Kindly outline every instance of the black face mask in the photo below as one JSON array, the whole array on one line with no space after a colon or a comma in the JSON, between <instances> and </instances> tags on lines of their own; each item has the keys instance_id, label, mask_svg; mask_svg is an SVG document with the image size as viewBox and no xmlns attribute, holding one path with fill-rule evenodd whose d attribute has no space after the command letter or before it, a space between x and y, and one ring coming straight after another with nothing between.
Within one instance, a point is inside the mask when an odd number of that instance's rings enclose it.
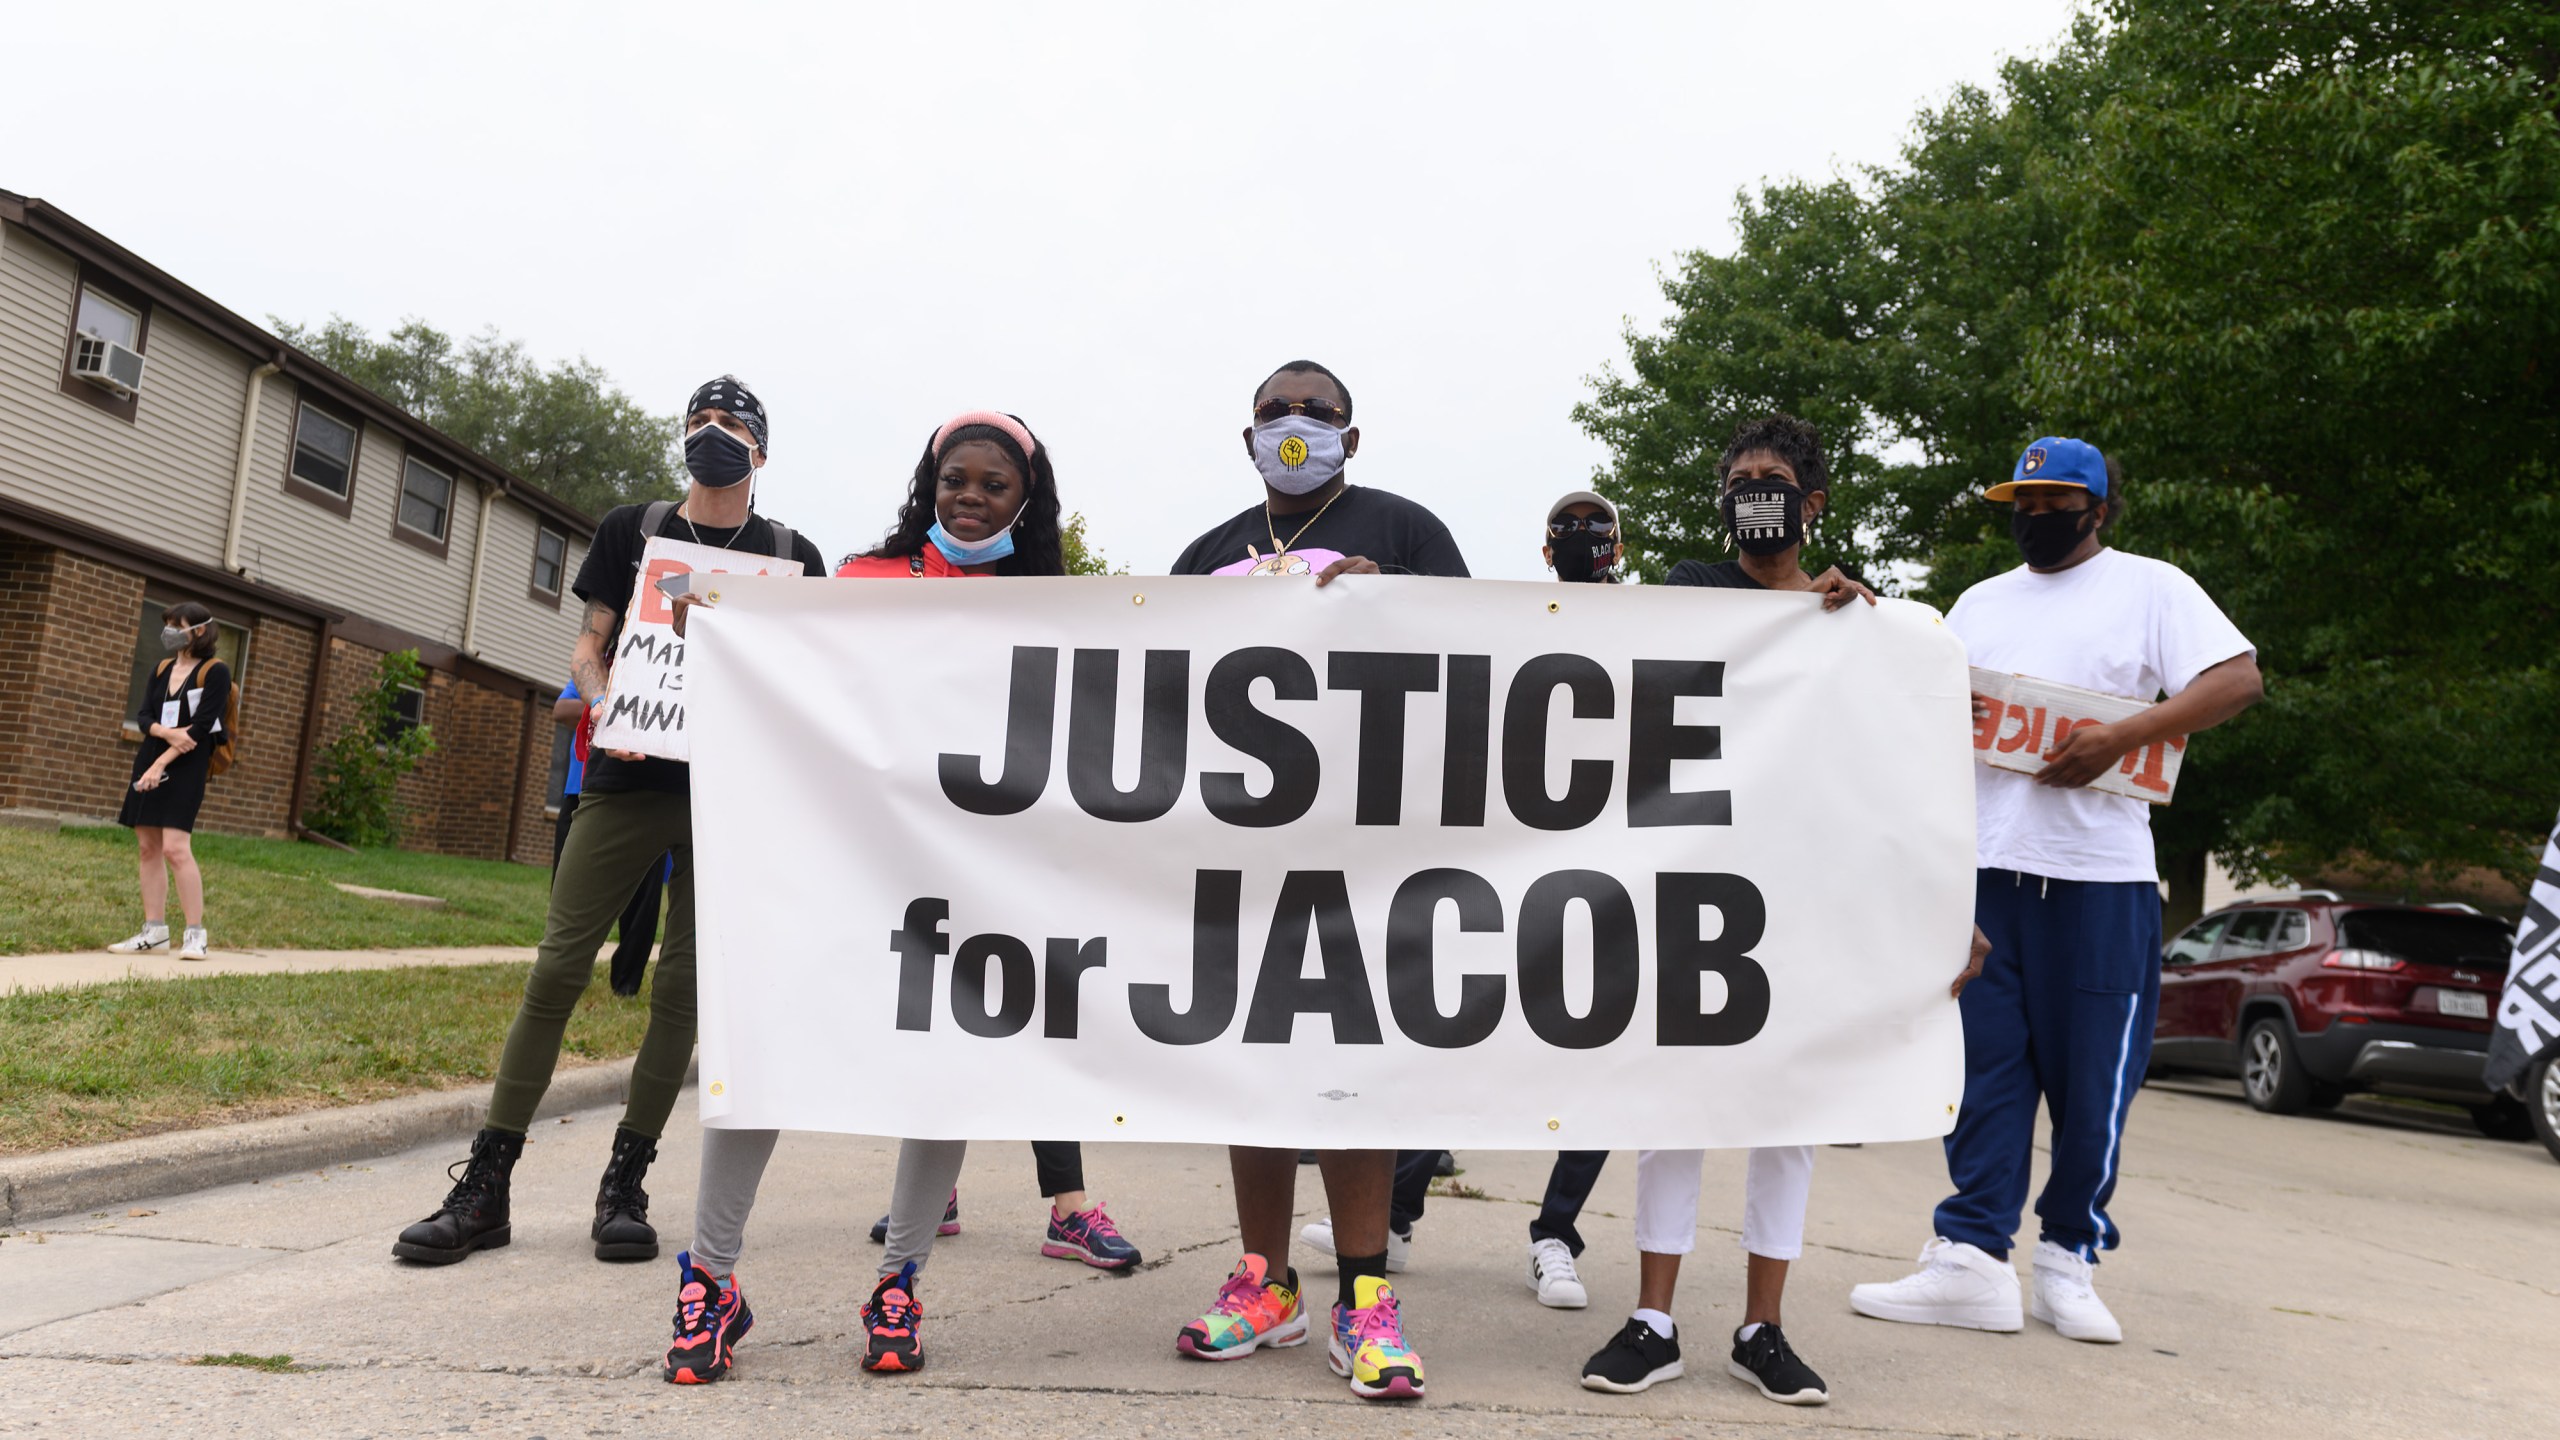
<instances>
[{"instance_id":1,"label":"black face mask","mask_svg":"<svg viewBox=\"0 0 2560 1440\"><path fill-rule=\"evenodd\" d=\"M1733 540L1747 555L1762 556L1781 554L1803 543L1805 493L1795 486L1774 479L1743 483L1726 492L1721 500L1722 517Z\"/></svg>"},{"instance_id":2,"label":"black face mask","mask_svg":"<svg viewBox=\"0 0 2560 1440\"><path fill-rule=\"evenodd\" d=\"M1578 530L1559 537L1551 537L1549 542L1554 568L1560 580L1581 583L1599 583L1605 581L1609 563L1602 555L1615 542L1589 530Z\"/></svg>"},{"instance_id":3,"label":"black face mask","mask_svg":"<svg viewBox=\"0 0 2560 1440\"><path fill-rule=\"evenodd\" d=\"M2013 512L2011 523L2012 535L2027 564L2034 569L2052 569L2062 564L2095 527L2099 507L2093 505L2085 510L2049 511L2039 513Z\"/></svg>"},{"instance_id":4,"label":"black face mask","mask_svg":"<svg viewBox=\"0 0 2560 1440\"><path fill-rule=\"evenodd\" d=\"M753 470L751 447L716 425L706 423L686 436L684 444L686 468L695 481L709 488L726 488L747 479Z\"/></svg>"}]
</instances>

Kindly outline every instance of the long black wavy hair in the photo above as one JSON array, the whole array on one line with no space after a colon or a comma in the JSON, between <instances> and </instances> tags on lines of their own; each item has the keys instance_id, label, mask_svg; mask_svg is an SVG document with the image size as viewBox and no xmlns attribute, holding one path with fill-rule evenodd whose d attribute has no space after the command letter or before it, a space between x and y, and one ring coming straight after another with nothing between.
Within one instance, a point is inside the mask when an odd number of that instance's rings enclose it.
<instances>
[{"instance_id":1,"label":"long black wavy hair","mask_svg":"<svg viewBox=\"0 0 2560 1440\"><path fill-rule=\"evenodd\" d=\"M1061 507L1048 444L1032 432L1036 450L1027 458L1013 437L992 425L974 424L960 427L944 438L944 451L965 441L982 440L996 444L1015 465L1026 486L1024 502L1013 529L1014 552L997 563L997 575L1060 576L1065 574L1060 521ZM897 522L869 555L876 558L908 557L922 553L937 517L936 500L939 487L939 458L930 437L912 475L909 494L898 512Z\"/></svg>"}]
</instances>

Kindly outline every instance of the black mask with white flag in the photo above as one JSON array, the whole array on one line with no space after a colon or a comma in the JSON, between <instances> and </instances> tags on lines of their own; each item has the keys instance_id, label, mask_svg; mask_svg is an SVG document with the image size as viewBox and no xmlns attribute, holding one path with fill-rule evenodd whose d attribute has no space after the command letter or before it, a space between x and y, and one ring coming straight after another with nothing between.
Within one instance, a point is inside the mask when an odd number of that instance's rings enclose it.
<instances>
[{"instance_id":1,"label":"black mask with white flag","mask_svg":"<svg viewBox=\"0 0 2560 1440\"><path fill-rule=\"evenodd\" d=\"M2560 828L2554 829L2530 892L2528 908L2516 934L2513 955L2488 1050L2484 1079L2494 1091L2512 1086L2531 1065L2560 1046Z\"/></svg>"}]
</instances>

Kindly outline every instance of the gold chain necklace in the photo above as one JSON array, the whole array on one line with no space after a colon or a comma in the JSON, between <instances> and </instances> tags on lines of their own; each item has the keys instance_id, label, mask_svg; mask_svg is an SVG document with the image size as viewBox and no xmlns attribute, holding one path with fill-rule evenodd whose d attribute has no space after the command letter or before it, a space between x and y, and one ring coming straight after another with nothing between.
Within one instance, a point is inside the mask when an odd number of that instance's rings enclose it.
<instances>
[{"instance_id":1,"label":"gold chain necklace","mask_svg":"<svg viewBox=\"0 0 2560 1440\"><path fill-rule=\"evenodd\" d=\"M1276 531L1276 520L1271 511L1266 497L1266 524L1274 550L1273 557L1286 555L1297 542L1348 489L1347 482L1323 503L1305 524L1301 525L1285 544L1280 540Z\"/></svg>"}]
</instances>

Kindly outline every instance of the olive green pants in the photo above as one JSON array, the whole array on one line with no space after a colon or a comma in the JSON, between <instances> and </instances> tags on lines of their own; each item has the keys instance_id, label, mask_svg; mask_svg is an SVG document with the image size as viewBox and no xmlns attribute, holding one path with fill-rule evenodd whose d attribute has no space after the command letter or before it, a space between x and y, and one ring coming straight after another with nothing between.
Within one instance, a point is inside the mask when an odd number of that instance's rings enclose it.
<instances>
[{"instance_id":1,"label":"olive green pants","mask_svg":"<svg viewBox=\"0 0 2560 1440\"><path fill-rule=\"evenodd\" d=\"M487 1123L492 1129L525 1133L552 1078L569 1018L592 978L599 950L642 878L672 850L674 871L665 888L668 911L650 999L651 1012L631 1076L623 1125L653 1139L660 1136L683 1083L696 1035L694 892L691 873L690 796L648 791L583 795L554 876L544 937L504 1048Z\"/></svg>"}]
</instances>

